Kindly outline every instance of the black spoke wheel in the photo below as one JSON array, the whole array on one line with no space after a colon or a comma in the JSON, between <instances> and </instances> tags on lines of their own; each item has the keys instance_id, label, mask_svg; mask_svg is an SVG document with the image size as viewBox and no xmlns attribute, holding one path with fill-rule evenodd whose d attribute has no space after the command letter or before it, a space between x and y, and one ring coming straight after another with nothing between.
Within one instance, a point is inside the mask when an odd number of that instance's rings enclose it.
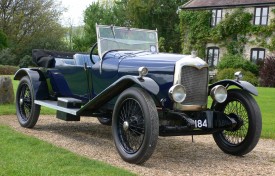
<instances>
[{"instance_id":1,"label":"black spoke wheel","mask_svg":"<svg viewBox=\"0 0 275 176\"><path fill-rule=\"evenodd\" d=\"M19 122L21 126L28 128L32 128L37 122L39 116L40 110L40 106L34 104L34 93L29 77L26 76L21 79L17 90L16 97L16 105L17 117Z\"/></svg>"},{"instance_id":2,"label":"black spoke wheel","mask_svg":"<svg viewBox=\"0 0 275 176\"><path fill-rule=\"evenodd\" d=\"M218 104L213 108L217 111L223 112L236 121L237 125L233 129L221 131L217 132L213 134L214 139L220 149L229 154L241 156L246 154L253 150L259 140L261 133L262 126L262 122L260 110L255 100L250 94L245 91L237 89L232 89L228 91L228 98L223 104Z\"/></svg>"},{"instance_id":3,"label":"black spoke wheel","mask_svg":"<svg viewBox=\"0 0 275 176\"><path fill-rule=\"evenodd\" d=\"M116 103L113 115L112 129L114 140L117 150L122 158L126 161L130 163L140 164L148 160L154 151L156 145L159 132L159 123L158 116L155 103L149 94L145 91L139 88L129 88L122 93L119 97Z\"/></svg>"}]
</instances>

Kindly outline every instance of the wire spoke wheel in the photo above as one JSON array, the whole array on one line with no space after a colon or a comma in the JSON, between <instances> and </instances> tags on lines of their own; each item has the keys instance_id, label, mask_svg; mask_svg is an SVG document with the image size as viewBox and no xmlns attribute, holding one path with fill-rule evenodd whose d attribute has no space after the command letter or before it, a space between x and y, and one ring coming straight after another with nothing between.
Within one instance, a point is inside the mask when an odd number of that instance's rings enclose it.
<instances>
[{"instance_id":1,"label":"wire spoke wheel","mask_svg":"<svg viewBox=\"0 0 275 176\"><path fill-rule=\"evenodd\" d=\"M243 104L239 101L232 101L228 103L224 110L224 113L228 115L230 116L228 117L238 117L237 119L235 118L236 121L241 124L238 125L237 129L235 129L228 131L226 130L222 132L223 135L226 140L232 145L236 145L240 144L244 140L247 135L249 126L249 123L248 114Z\"/></svg>"},{"instance_id":2,"label":"wire spoke wheel","mask_svg":"<svg viewBox=\"0 0 275 176\"><path fill-rule=\"evenodd\" d=\"M229 154L241 156L246 154L250 152L255 147L259 140L261 133L262 123L260 110L256 102L252 96L248 92L238 89L230 89L228 92L228 98L224 103L218 104L214 107L214 110L222 112L226 114L230 118L231 118L237 122L237 125L233 129L227 130L219 131L213 134L214 139L217 144L222 151Z\"/></svg>"},{"instance_id":3,"label":"wire spoke wheel","mask_svg":"<svg viewBox=\"0 0 275 176\"><path fill-rule=\"evenodd\" d=\"M127 153L132 154L137 152L141 146L144 138L145 127L144 122L144 118L142 110L139 104L136 100L132 99L126 99L123 104L120 112L119 119L119 137L124 149Z\"/></svg>"},{"instance_id":4,"label":"wire spoke wheel","mask_svg":"<svg viewBox=\"0 0 275 176\"><path fill-rule=\"evenodd\" d=\"M140 164L148 160L153 153L156 146L159 132L159 121L156 106L151 96L144 90L140 88L136 88L132 87L132 88L127 89L119 96L115 105L112 120L112 132L116 148L122 159L130 163Z\"/></svg>"},{"instance_id":5,"label":"wire spoke wheel","mask_svg":"<svg viewBox=\"0 0 275 176\"><path fill-rule=\"evenodd\" d=\"M23 84L22 84L20 96L19 103L19 110L22 117L22 120L26 121L30 118L32 107L32 99L30 89L26 83L25 83Z\"/></svg>"},{"instance_id":6,"label":"wire spoke wheel","mask_svg":"<svg viewBox=\"0 0 275 176\"><path fill-rule=\"evenodd\" d=\"M22 78L19 83L16 95L16 106L17 118L21 126L28 128L32 128L37 122L40 112L40 106L35 104L34 103L34 93L32 85L30 81L29 77L26 76Z\"/></svg>"}]
</instances>

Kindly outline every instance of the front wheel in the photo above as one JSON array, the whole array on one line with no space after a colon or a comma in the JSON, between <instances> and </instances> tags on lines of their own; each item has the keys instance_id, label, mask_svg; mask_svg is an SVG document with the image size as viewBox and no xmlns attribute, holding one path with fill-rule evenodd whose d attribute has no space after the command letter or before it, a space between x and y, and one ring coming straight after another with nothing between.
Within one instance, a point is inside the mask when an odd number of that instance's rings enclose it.
<instances>
[{"instance_id":1,"label":"front wheel","mask_svg":"<svg viewBox=\"0 0 275 176\"><path fill-rule=\"evenodd\" d=\"M142 89L138 88L129 88L122 93L118 98L114 109L112 127L112 131L115 144L116 148L122 159L129 163L140 164L144 162L149 159L153 152L156 146L159 132L159 122L158 115L155 103L151 97L147 92Z\"/></svg>"},{"instance_id":2,"label":"front wheel","mask_svg":"<svg viewBox=\"0 0 275 176\"><path fill-rule=\"evenodd\" d=\"M31 128L36 124L40 113L40 106L35 104L34 103L34 91L31 83L29 77L26 76L22 78L19 83L16 95L16 107L17 117L19 122L22 127Z\"/></svg>"},{"instance_id":3,"label":"front wheel","mask_svg":"<svg viewBox=\"0 0 275 176\"><path fill-rule=\"evenodd\" d=\"M214 110L223 112L231 118L233 118L237 123L236 127L230 130L226 130L214 133L213 136L215 141L221 150L229 154L240 156L244 155L252 151L258 142L261 134L262 125L262 121L261 114L259 107L254 99L250 94L245 91L238 89L232 89L228 91L228 98L224 103L218 104L214 107Z\"/></svg>"}]
</instances>

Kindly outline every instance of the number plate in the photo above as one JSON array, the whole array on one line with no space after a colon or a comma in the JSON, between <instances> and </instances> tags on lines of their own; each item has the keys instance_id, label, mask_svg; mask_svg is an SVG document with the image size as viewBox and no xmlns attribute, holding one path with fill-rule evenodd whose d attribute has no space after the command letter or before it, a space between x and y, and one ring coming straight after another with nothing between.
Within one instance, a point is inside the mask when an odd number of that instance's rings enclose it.
<instances>
[{"instance_id":1,"label":"number plate","mask_svg":"<svg viewBox=\"0 0 275 176\"><path fill-rule=\"evenodd\" d=\"M197 119L199 120L194 120L195 124L195 128L208 128L208 123L207 119Z\"/></svg>"}]
</instances>

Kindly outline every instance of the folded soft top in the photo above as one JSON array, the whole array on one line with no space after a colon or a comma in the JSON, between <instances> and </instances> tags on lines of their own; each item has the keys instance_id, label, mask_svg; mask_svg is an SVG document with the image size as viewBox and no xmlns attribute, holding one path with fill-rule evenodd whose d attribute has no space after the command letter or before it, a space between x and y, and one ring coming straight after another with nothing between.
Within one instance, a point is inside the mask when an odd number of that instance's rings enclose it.
<instances>
[{"instance_id":1,"label":"folded soft top","mask_svg":"<svg viewBox=\"0 0 275 176\"><path fill-rule=\"evenodd\" d=\"M39 49L33 49L32 52L33 61L37 66L42 67L49 68L53 68L55 65L55 59L53 58L57 58L72 59L74 54L77 54L73 52L64 52L54 51Z\"/></svg>"}]
</instances>

